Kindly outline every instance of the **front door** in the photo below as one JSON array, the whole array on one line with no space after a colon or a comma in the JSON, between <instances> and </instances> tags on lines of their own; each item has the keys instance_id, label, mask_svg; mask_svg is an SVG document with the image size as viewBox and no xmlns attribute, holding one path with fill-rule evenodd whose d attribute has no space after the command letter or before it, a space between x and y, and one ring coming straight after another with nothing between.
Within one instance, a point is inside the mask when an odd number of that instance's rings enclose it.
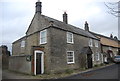
<instances>
[{"instance_id":1,"label":"front door","mask_svg":"<svg viewBox=\"0 0 120 81\"><path fill-rule=\"evenodd\" d=\"M44 53L41 51L35 51L34 54L34 75L41 74L43 74L44 70L44 55L43 57Z\"/></svg>"},{"instance_id":2,"label":"front door","mask_svg":"<svg viewBox=\"0 0 120 81\"><path fill-rule=\"evenodd\" d=\"M87 54L87 66L88 68L92 68L92 54Z\"/></svg>"},{"instance_id":3,"label":"front door","mask_svg":"<svg viewBox=\"0 0 120 81\"><path fill-rule=\"evenodd\" d=\"M41 53L36 53L36 74L41 74Z\"/></svg>"}]
</instances>

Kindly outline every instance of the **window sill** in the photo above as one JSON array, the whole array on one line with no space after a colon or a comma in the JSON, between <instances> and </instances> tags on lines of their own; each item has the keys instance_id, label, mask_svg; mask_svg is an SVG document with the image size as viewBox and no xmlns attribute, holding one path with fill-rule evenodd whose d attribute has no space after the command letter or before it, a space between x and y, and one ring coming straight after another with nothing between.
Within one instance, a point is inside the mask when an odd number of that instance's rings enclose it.
<instances>
[{"instance_id":1,"label":"window sill","mask_svg":"<svg viewBox=\"0 0 120 81\"><path fill-rule=\"evenodd\" d=\"M74 42L67 42L67 44L74 44Z\"/></svg>"},{"instance_id":2,"label":"window sill","mask_svg":"<svg viewBox=\"0 0 120 81\"><path fill-rule=\"evenodd\" d=\"M75 64L74 62L70 62L72 63L67 63L68 65Z\"/></svg>"},{"instance_id":3,"label":"window sill","mask_svg":"<svg viewBox=\"0 0 120 81\"><path fill-rule=\"evenodd\" d=\"M48 43L46 42L44 43L40 43L40 45L43 45Z\"/></svg>"}]
</instances>

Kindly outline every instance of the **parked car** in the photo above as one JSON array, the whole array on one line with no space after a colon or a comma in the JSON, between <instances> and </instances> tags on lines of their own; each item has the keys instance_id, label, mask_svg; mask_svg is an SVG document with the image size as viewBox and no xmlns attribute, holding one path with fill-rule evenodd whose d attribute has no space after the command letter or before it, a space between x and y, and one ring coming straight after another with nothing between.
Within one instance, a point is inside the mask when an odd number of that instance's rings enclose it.
<instances>
[{"instance_id":1,"label":"parked car","mask_svg":"<svg viewBox=\"0 0 120 81\"><path fill-rule=\"evenodd\" d=\"M114 56L113 61L116 63L120 63L120 55L116 56Z\"/></svg>"}]
</instances>

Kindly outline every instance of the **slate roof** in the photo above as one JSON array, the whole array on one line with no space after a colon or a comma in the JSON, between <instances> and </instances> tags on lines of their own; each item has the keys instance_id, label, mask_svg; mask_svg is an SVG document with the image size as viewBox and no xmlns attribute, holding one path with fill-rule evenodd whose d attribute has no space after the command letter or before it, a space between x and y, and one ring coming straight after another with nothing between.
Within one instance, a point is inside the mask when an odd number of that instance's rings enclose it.
<instances>
[{"instance_id":1,"label":"slate roof","mask_svg":"<svg viewBox=\"0 0 120 81\"><path fill-rule=\"evenodd\" d=\"M118 39L108 37L100 34L96 33L90 31L90 34L91 32L94 36L95 35L107 38L111 40L113 40L119 42L120 42L120 40Z\"/></svg>"},{"instance_id":2,"label":"slate roof","mask_svg":"<svg viewBox=\"0 0 120 81\"><path fill-rule=\"evenodd\" d=\"M53 26L57 28L61 29L72 32L78 34L82 35L89 38L97 39L98 41L98 38L93 35L89 32L77 27L73 26L69 24L67 24L63 22L49 17L42 15L40 15L50 22L53 22Z\"/></svg>"},{"instance_id":3,"label":"slate roof","mask_svg":"<svg viewBox=\"0 0 120 81\"><path fill-rule=\"evenodd\" d=\"M81 54L92 54L92 49L91 51L90 47L85 47L81 50Z\"/></svg>"}]
</instances>

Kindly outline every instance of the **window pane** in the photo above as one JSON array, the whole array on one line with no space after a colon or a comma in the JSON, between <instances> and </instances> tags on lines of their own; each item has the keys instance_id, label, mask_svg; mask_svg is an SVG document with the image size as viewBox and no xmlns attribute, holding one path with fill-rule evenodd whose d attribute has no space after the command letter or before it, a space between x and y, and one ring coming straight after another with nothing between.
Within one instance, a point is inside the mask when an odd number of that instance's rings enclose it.
<instances>
[{"instance_id":1,"label":"window pane","mask_svg":"<svg viewBox=\"0 0 120 81\"><path fill-rule=\"evenodd\" d=\"M74 52L72 50L71 52L67 52L67 63L70 63L68 64L73 63L74 63Z\"/></svg>"},{"instance_id":2,"label":"window pane","mask_svg":"<svg viewBox=\"0 0 120 81\"><path fill-rule=\"evenodd\" d=\"M91 46L93 46L92 41L92 39L90 39L89 42L89 46L93 47Z\"/></svg>"},{"instance_id":3,"label":"window pane","mask_svg":"<svg viewBox=\"0 0 120 81\"><path fill-rule=\"evenodd\" d=\"M73 43L73 33L67 32L67 43Z\"/></svg>"},{"instance_id":4,"label":"window pane","mask_svg":"<svg viewBox=\"0 0 120 81\"><path fill-rule=\"evenodd\" d=\"M98 47L98 41L95 41L95 47Z\"/></svg>"},{"instance_id":5,"label":"window pane","mask_svg":"<svg viewBox=\"0 0 120 81\"><path fill-rule=\"evenodd\" d=\"M21 47L25 47L25 41L21 41Z\"/></svg>"},{"instance_id":6,"label":"window pane","mask_svg":"<svg viewBox=\"0 0 120 81\"><path fill-rule=\"evenodd\" d=\"M40 32L40 44L45 44L47 41L47 32L48 31L44 30Z\"/></svg>"}]
</instances>

